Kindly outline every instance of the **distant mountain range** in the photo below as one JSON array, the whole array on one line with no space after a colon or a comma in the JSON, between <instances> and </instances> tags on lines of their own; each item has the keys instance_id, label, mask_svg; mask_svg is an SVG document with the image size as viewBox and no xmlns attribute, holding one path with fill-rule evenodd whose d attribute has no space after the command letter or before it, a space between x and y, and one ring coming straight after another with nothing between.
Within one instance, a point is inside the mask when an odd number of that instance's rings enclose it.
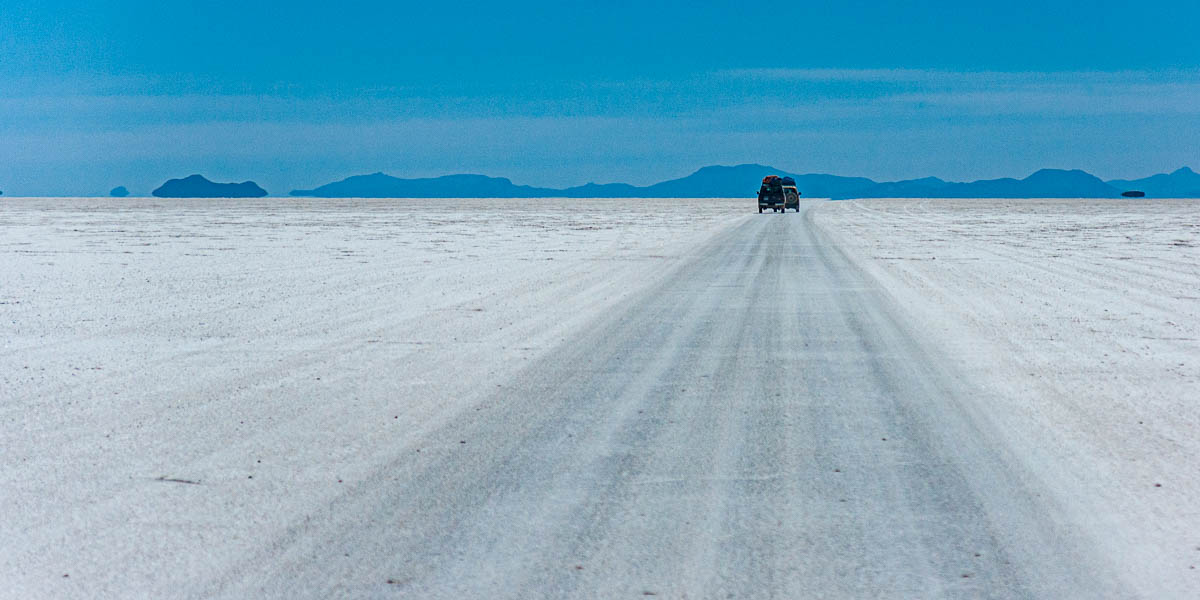
<instances>
[{"instance_id":1,"label":"distant mountain range","mask_svg":"<svg viewBox=\"0 0 1200 600\"><path fill-rule=\"evenodd\" d=\"M405 179L378 173L351 177L310 190L294 190L291 196L330 197L409 197L434 198L483 197L503 198L514 197L626 198L725 197L753 197L762 178L770 174L790 175L772 167L754 164L733 166L707 166L686 177L665 181L648 186L637 186L621 183L599 184L593 183L561 189L515 185L509 179L476 175L451 175L433 178ZM876 184L870 179L819 174L793 175L805 195L816 197L829 197L851 190L863 189Z\"/></svg>"},{"instance_id":2,"label":"distant mountain range","mask_svg":"<svg viewBox=\"0 0 1200 600\"><path fill-rule=\"evenodd\" d=\"M504 198L511 197L548 197L553 190L513 184L509 179L470 174L452 175L433 178L403 179L381 173L353 176L340 181L324 185L312 190L293 190L291 196L370 198L440 198L473 197Z\"/></svg>"},{"instance_id":3,"label":"distant mountain range","mask_svg":"<svg viewBox=\"0 0 1200 600\"><path fill-rule=\"evenodd\" d=\"M1122 191L1081 170L1042 169L1023 179L1006 178L965 183L948 183L933 178L888 184L881 184L849 194L849 197L915 197L950 198L954 197L975 198L1118 198Z\"/></svg>"},{"instance_id":4,"label":"distant mountain range","mask_svg":"<svg viewBox=\"0 0 1200 600\"><path fill-rule=\"evenodd\" d=\"M1194 198L1200 197L1200 174L1196 173L1186 166L1168 174L1160 174L1138 180L1112 180L1107 183L1122 190L1137 190L1144 191L1148 197L1157 197L1164 198L1171 197Z\"/></svg>"},{"instance_id":5,"label":"distant mountain range","mask_svg":"<svg viewBox=\"0 0 1200 600\"><path fill-rule=\"evenodd\" d=\"M291 196L388 198L393 197L447 198L470 197L510 198L527 197L617 198L753 197L762 178L770 174L793 177L805 197L845 199L890 197L965 198L1118 198L1124 190L1142 190L1149 197L1200 197L1200 175L1185 167L1170 173L1134 180L1115 180L1107 182L1081 170L1042 169L1023 179L1007 178L960 183L944 181L935 177L891 182L877 182L867 178L819 174L793 174L764 165L746 164L734 166L707 166L685 177L641 187L622 183L598 184L594 183L562 189L515 185L509 179L479 175L452 175L430 178L406 179L379 173L355 176L309 190L293 190Z\"/></svg>"}]
</instances>

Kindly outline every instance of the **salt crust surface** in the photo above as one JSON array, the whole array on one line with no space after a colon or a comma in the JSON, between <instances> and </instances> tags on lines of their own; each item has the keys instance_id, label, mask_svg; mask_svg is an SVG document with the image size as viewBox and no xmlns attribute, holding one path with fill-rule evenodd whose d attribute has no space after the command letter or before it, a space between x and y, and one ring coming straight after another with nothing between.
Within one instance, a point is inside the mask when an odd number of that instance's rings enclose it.
<instances>
[{"instance_id":1,"label":"salt crust surface","mask_svg":"<svg viewBox=\"0 0 1200 600\"><path fill-rule=\"evenodd\" d=\"M705 240L748 215L749 200L296 200L6 199L0 202L0 480L0 581L0 596L181 595L195 582L213 580L298 516L314 514L355 480L380 470L416 437L461 412L498 380L546 352L609 308L655 280Z\"/></svg>"},{"instance_id":2,"label":"salt crust surface","mask_svg":"<svg viewBox=\"0 0 1200 600\"><path fill-rule=\"evenodd\" d=\"M973 412L995 424L1024 465L1040 477L1059 502L1117 564L1133 590L1152 591L1159 597L1196 597L1200 587L1200 200L957 200L885 199L826 203L813 212L813 221L888 292L920 335L938 348L974 388Z\"/></svg>"},{"instance_id":3,"label":"salt crust surface","mask_svg":"<svg viewBox=\"0 0 1200 600\"><path fill-rule=\"evenodd\" d=\"M9 198L0 203L0 472L0 573L6 597L147 592L175 596L190 582L214 577L256 548L259 539L329 502L346 485L375 471L416 436L464 410L487 383L540 356L631 294L649 285L711 236L747 218L749 203L725 200L141 200ZM994 424L1024 465L1047 484L1072 520L1118 560L1131 587L1187 598L1198 586L1200 511L1200 202L1189 201L1017 200L873 200L824 204L813 212L813 222L890 295L911 325L974 389L972 413Z\"/></svg>"}]
</instances>

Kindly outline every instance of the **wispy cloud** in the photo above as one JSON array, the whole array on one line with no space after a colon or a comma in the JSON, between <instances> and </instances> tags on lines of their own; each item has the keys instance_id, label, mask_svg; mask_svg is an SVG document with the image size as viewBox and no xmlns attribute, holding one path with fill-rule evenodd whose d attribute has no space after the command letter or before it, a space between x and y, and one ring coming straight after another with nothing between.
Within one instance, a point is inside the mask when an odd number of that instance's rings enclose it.
<instances>
[{"instance_id":1,"label":"wispy cloud","mask_svg":"<svg viewBox=\"0 0 1200 600\"><path fill-rule=\"evenodd\" d=\"M926 110L936 110L954 114L987 116L1018 115L1048 117L1082 117L1112 115L1200 115L1200 83L1162 83L1125 85L1099 89L1089 86L1032 86L1018 89L1006 88L999 89L905 93L889 97L888 102L918 106Z\"/></svg>"},{"instance_id":2,"label":"wispy cloud","mask_svg":"<svg viewBox=\"0 0 1200 600\"><path fill-rule=\"evenodd\" d=\"M896 82L950 84L996 85L1073 82L1078 84L1156 82L1200 81L1200 69L1132 70L1108 71L995 71L987 70L975 71L924 69L850 69L828 68L744 68L715 71L714 75L723 78L765 81L854 82L868 83L875 82Z\"/></svg>"},{"instance_id":3,"label":"wispy cloud","mask_svg":"<svg viewBox=\"0 0 1200 600\"><path fill-rule=\"evenodd\" d=\"M803 121L825 115L832 118L883 116L898 119L1025 116L1047 118L1079 118L1110 115L1200 115L1200 71L1034 72L961 72L926 70L834 69L750 69L720 72L720 76L738 81L750 81L760 86L759 100L733 108L736 113L748 112Z\"/></svg>"},{"instance_id":4,"label":"wispy cloud","mask_svg":"<svg viewBox=\"0 0 1200 600\"><path fill-rule=\"evenodd\" d=\"M888 69L784 68L745 68L716 71L713 75L724 78L763 81L795 81L828 82L844 81L857 82L903 82L922 81L946 72L908 69Z\"/></svg>"}]
</instances>

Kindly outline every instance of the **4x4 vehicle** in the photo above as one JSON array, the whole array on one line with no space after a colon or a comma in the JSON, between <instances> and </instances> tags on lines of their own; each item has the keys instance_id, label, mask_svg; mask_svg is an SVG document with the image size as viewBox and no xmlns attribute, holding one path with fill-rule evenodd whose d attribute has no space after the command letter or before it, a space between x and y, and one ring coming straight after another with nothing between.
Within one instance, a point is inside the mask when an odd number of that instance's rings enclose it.
<instances>
[{"instance_id":1,"label":"4x4 vehicle","mask_svg":"<svg viewBox=\"0 0 1200 600\"><path fill-rule=\"evenodd\" d=\"M784 207L784 211L789 208L793 209L799 213L799 199L801 195L796 186L795 180L791 177L783 177L781 181L785 197Z\"/></svg>"},{"instance_id":2,"label":"4x4 vehicle","mask_svg":"<svg viewBox=\"0 0 1200 600\"><path fill-rule=\"evenodd\" d=\"M763 178L758 195L758 209L761 214L765 208L769 208L776 212L784 211L786 199L781 177L775 175L770 175Z\"/></svg>"}]
</instances>

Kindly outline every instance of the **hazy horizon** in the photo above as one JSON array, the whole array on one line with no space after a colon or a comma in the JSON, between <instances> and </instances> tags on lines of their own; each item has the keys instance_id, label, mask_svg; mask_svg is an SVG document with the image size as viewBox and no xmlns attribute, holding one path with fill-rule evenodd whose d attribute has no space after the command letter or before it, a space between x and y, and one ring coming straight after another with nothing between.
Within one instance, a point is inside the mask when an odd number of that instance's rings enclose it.
<instances>
[{"instance_id":1,"label":"hazy horizon","mask_svg":"<svg viewBox=\"0 0 1200 600\"><path fill-rule=\"evenodd\" d=\"M119 197L151 197L151 190L129 190L128 186L120 185L106 191L92 193L70 194L53 193L47 194L16 194L0 191L6 197L62 198L81 197L107 197L118 187L124 187L126 194ZM535 188L567 190L585 184L575 184L560 186L539 186L513 180L503 175L453 172L447 172L434 175L421 175L409 177L398 177L402 179L437 179L441 177L460 175L481 175L498 178L508 179L515 185L519 186L523 185ZM249 182L260 183L253 180L232 181L214 180L203 173L190 173L186 175L171 176L153 187L157 188L169 180L179 180L190 176L199 175L213 183L224 184ZM638 187L684 178L706 168L713 167L717 168L751 166L748 162L738 165L705 165L680 176L651 182ZM961 181L947 180L947 183L982 183L990 180L1007 179L1013 179L1022 180L1036 172L991 178ZM801 175L831 175L850 178L857 176L853 174L825 173L797 173L784 169L779 169L773 165L763 165L758 165L777 169L779 173ZM292 191L311 191L313 189L292 188L288 189L273 190L267 189L267 197L290 197ZM1179 167L1148 174L1131 179L1141 179L1150 175L1171 174L1179 170L1191 170L1190 165L1182 165ZM366 175L371 175L376 173L358 173L326 182L321 185L336 183L349 178ZM903 180L888 180L874 179L875 183L891 183L903 181L910 181L919 178L907 178ZM1101 178L1104 182L1114 181L1119 178ZM1045 167L1051 170L1074 170ZM629 183L627 182L597 182L602 183ZM618 197L637 197L635 196L614 196ZM384 175L394 176L388 172Z\"/></svg>"}]
</instances>

